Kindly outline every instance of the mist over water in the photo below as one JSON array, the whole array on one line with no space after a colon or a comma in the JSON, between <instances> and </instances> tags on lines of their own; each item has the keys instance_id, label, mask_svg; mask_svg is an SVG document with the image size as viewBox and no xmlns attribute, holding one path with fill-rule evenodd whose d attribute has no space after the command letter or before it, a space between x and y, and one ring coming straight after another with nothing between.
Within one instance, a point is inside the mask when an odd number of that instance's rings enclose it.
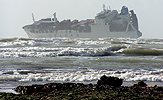
<instances>
[{"instance_id":1,"label":"mist over water","mask_svg":"<svg viewBox=\"0 0 163 100\"><path fill-rule=\"evenodd\" d=\"M156 83L161 86L163 82L163 39L146 39L112 38L100 38L96 39L82 38L58 38L40 39L18 38L9 38L7 39L0 39L0 88L12 88L18 85L28 85L37 83L42 84L52 82L75 82L92 83L96 83L99 78L103 75L113 76L118 77L124 79L124 85L128 85L128 83L133 83L142 80L148 83Z\"/></svg>"}]
</instances>

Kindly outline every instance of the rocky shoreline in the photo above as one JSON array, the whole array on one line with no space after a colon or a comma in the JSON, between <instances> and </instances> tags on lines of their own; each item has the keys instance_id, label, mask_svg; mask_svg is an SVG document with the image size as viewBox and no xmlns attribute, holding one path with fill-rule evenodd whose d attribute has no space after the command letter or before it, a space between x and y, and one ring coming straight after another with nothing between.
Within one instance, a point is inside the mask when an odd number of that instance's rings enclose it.
<instances>
[{"instance_id":1,"label":"rocky shoreline","mask_svg":"<svg viewBox=\"0 0 163 100\"><path fill-rule=\"evenodd\" d=\"M17 86L15 89L15 91L20 93L21 94L5 93L0 93L0 99L3 100L28 100L47 100L45 99L52 100L81 100L79 99L87 100L91 99L100 100L98 99L105 100L116 100L131 99L154 100L162 100L163 96L163 87L160 87L156 85L148 85L142 81L138 82L139 83L132 85L134 86L121 86L123 82L123 80L116 77L108 77L104 75L98 80L97 84L93 84L73 83L50 83L42 85L22 86Z\"/></svg>"}]
</instances>

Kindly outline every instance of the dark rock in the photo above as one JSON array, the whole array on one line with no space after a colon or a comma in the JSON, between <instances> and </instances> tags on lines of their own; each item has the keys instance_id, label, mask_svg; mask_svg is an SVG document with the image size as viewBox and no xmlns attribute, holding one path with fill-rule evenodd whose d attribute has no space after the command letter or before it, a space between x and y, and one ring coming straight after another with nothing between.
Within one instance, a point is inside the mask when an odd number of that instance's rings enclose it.
<instances>
[{"instance_id":1,"label":"dark rock","mask_svg":"<svg viewBox=\"0 0 163 100\"><path fill-rule=\"evenodd\" d=\"M22 92L22 94L25 94L30 95L35 92L33 87L31 86L25 86Z\"/></svg>"},{"instance_id":2,"label":"dark rock","mask_svg":"<svg viewBox=\"0 0 163 100\"><path fill-rule=\"evenodd\" d=\"M106 77L108 76L104 75L99 79L101 80L98 80L97 84L98 86L103 85L107 85L115 87L120 87L122 85L123 81L123 79L120 79L116 77L110 77L112 76Z\"/></svg>"},{"instance_id":3,"label":"dark rock","mask_svg":"<svg viewBox=\"0 0 163 100\"><path fill-rule=\"evenodd\" d=\"M87 85L87 87L92 88L93 88L93 84L91 83Z\"/></svg>"},{"instance_id":4,"label":"dark rock","mask_svg":"<svg viewBox=\"0 0 163 100\"><path fill-rule=\"evenodd\" d=\"M24 88L24 86L17 86L15 89L16 92L22 92L22 91Z\"/></svg>"},{"instance_id":5,"label":"dark rock","mask_svg":"<svg viewBox=\"0 0 163 100\"><path fill-rule=\"evenodd\" d=\"M147 85L144 81L140 81L141 82L137 82L139 83L137 84L132 85L135 86L146 87Z\"/></svg>"},{"instance_id":6,"label":"dark rock","mask_svg":"<svg viewBox=\"0 0 163 100\"><path fill-rule=\"evenodd\" d=\"M59 90L63 89L63 85L60 83L48 83L44 85L44 88L46 92L50 92L54 90Z\"/></svg>"},{"instance_id":7,"label":"dark rock","mask_svg":"<svg viewBox=\"0 0 163 100\"><path fill-rule=\"evenodd\" d=\"M163 91L163 87L157 87L156 90L159 91Z\"/></svg>"},{"instance_id":8,"label":"dark rock","mask_svg":"<svg viewBox=\"0 0 163 100\"><path fill-rule=\"evenodd\" d=\"M65 89L72 89L75 85L75 83L63 83L64 90Z\"/></svg>"},{"instance_id":9,"label":"dark rock","mask_svg":"<svg viewBox=\"0 0 163 100\"><path fill-rule=\"evenodd\" d=\"M85 85L82 83L77 83L77 87L80 88L84 87Z\"/></svg>"},{"instance_id":10,"label":"dark rock","mask_svg":"<svg viewBox=\"0 0 163 100\"><path fill-rule=\"evenodd\" d=\"M44 90L44 85L32 85L31 87L33 90L33 92L39 92Z\"/></svg>"},{"instance_id":11,"label":"dark rock","mask_svg":"<svg viewBox=\"0 0 163 100\"><path fill-rule=\"evenodd\" d=\"M144 81L140 81L139 83L138 81L138 86L146 87L147 85Z\"/></svg>"}]
</instances>

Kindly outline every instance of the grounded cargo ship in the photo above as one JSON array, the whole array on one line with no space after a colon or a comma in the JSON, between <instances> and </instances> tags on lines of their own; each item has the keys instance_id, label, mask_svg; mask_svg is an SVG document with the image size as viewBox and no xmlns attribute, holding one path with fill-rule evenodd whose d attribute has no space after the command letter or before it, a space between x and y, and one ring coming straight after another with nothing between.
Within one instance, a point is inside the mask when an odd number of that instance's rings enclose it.
<instances>
[{"instance_id":1,"label":"grounded cargo ship","mask_svg":"<svg viewBox=\"0 0 163 100\"><path fill-rule=\"evenodd\" d=\"M125 6L123 6L120 13L119 14L117 10L113 10L105 9L105 5L103 5L103 11L102 11L95 16L95 19L91 19L81 20L81 21L74 19L76 20L71 21L70 19L64 20L59 22L56 17L56 13L52 14L54 15L54 18L50 18L42 19L38 21L35 21L33 15L33 19L34 23L33 24L24 26L23 28L30 38L47 38L60 37L79 38L105 38L109 37L126 38L137 38L142 36L142 33L139 31L138 26L138 21L136 15L133 10L128 11L128 8Z\"/></svg>"}]
</instances>

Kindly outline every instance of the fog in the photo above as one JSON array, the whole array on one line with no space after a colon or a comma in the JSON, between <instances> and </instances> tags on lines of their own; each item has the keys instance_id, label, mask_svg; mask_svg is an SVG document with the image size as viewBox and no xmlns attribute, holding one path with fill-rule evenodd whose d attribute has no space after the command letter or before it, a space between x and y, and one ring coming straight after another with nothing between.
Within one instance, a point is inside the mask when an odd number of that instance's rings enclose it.
<instances>
[{"instance_id":1,"label":"fog","mask_svg":"<svg viewBox=\"0 0 163 100\"><path fill-rule=\"evenodd\" d=\"M162 9L163 9L162 3L163 5L163 0L79 0L28 0L0 0L0 38L21 37L27 37L26 33L23 31L22 27L28 24L32 24L33 23L32 18L32 13L34 13L35 19L35 20L39 20L39 19L48 17L52 17L54 12L58 13L57 14L57 17L59 21L66 19L72 19L70 20L76 19L81 20L83 19L94 18L96 14L100 12L102 9L102 5L104 4L108 7L110 6L112 10L116 10L120 11L122 6L124 5L128 7L130 11L132 8L137 15L139 25L139 29L143 34L144 35L140 38L163 38L163 24L162 26L163 20L163 13Z\"/></svg>"}]
</instances>

